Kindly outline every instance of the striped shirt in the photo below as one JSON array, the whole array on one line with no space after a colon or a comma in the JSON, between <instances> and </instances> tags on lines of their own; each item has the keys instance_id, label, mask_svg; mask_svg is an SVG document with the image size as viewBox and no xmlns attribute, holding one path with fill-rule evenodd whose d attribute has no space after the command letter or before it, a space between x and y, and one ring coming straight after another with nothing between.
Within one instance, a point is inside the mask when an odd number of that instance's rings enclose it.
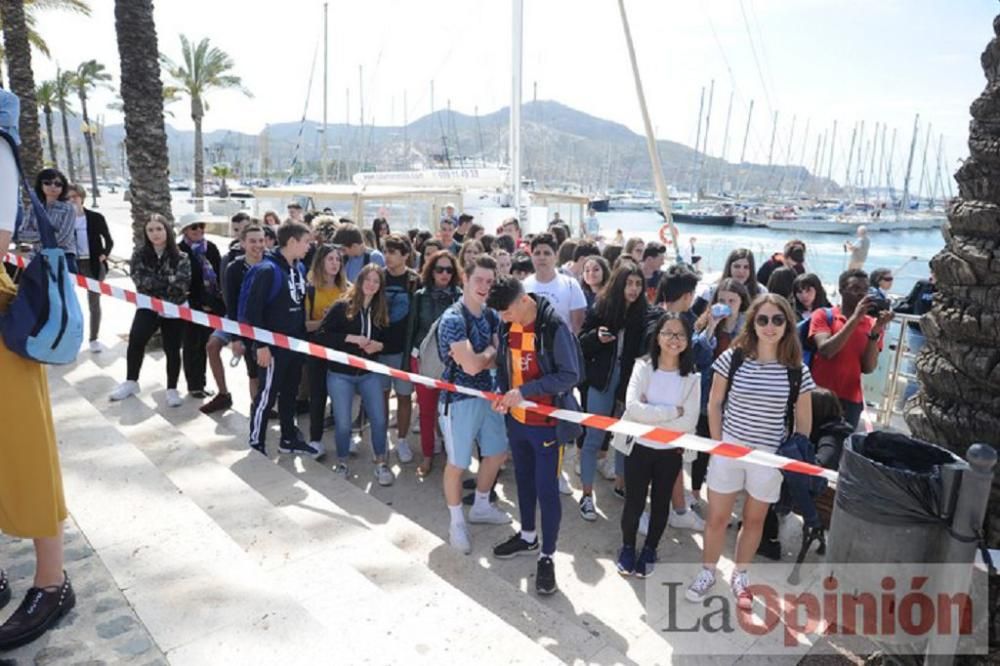
<instances>
[{"instance_id":1,"label":"striped shirt","mask_svg":"<svg viewBox=\"0 0 1000 666\"><path fill-rule=\"evenodd\" d=\"M785 415L789 389L788 368L777 362L760 363L750 358L745 358L736 372L723 413L723 439L728 442L737 443L764 448L775 449L791 434L786 432ZM713 365L714 372L727 379L734 350L730 349L721 354ZM816 388L807 366L803 364L800 395L810 392Z\"/></svg>"}]
</instances>

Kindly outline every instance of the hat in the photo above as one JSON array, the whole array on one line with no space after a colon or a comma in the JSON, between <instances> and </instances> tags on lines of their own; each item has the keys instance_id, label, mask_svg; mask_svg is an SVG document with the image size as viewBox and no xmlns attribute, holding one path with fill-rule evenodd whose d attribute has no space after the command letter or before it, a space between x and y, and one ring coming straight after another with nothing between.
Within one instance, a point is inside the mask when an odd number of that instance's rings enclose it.
<instances>
[{"instance_id":1,"label":"hat","mask_svg":"<svg viewBox=\"0 0 1000 666\"><path fill-rule=\"evenodd\" d=\"M450 208L456 209L456 208L455 204L451 202L447 202L444 206L445 209Z\"/></svg>"},{"instance_id":2,"label":"hat","mask_svg":"<svg viewBox=\"0 0 1000 666\"><path fill-rule=\"evenodd\" d=\"M204 224L197 213L189 212L180 216L179 221L179 232L183 233L187 228L196 224Z\"/></svg>"},{"instance_id":3,"label":"hat","mask_svg":"<svg viewBox=\"0 0 1000 666\"><path fill-rule=\"evenodd\" d=\"M295 208L302 209L303 207L299 202L295 201L293 201L288 204L286 208Z\"/></svg>"}]
</instances>

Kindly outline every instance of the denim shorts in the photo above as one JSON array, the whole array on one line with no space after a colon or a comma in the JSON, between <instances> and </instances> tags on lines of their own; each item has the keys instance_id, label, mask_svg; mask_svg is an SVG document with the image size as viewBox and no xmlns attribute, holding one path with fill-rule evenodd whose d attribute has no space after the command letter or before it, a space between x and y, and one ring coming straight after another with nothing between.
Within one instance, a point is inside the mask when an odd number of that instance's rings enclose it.
<instances>
[{"instance_id":1,"label":"denim shorts","mask_svg":"<svg viewBox=\"0 0 1000 666\"><path fill-rule=\"evenodd\" d=\"M225 345L230 344L237 336L223 330L216 330L212 332L210 337L215 338L221 341Z\"/></svg>"},{"instance_id":2,"label":"denim shorts","mask_svg":"<svg viewBox=\"0 0 1000 666\"><path fill-rule=\"evenodd\" d=\"M408 381L391 377L387 375L381 375L384 392L394 388L397 396L410 396L413 392L413 384ZM405 355L401 352L393 354L381 354L376 357L377 362L395 369L404 369L403 362L403 357Z\"/></svg>"},{"instance_id":3,"label":"denim shorts","mask_svg":"<svg viewBox=\"0 0 1000 666\"><path fill-rule=\"evenodd\" d=\"M486 457L504 454L508 448L506 427L503 416L492 409L492 405L486 399L476 398L469 398L449 403L446 415L443 399L438 406L439 421L449 464L462 469L468 469L471 464L474 444L478 442L481 454Z\"/></svg>"}]
</instances>

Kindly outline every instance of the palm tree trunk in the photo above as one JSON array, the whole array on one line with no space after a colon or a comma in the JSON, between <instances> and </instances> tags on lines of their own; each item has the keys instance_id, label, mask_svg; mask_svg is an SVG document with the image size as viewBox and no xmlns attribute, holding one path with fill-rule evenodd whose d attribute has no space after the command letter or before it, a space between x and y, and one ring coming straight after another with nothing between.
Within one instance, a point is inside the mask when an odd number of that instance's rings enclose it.
<instances>
[{"instance_id":1,"label":"palm tree trunk","mask_svg":"<svg viewBox=\"0 0 1000 666\"><path fill-rule=\"evenodd\" d=\"M49 151L53 167L58 169L58 161L53 130L53 123L51 106L46 106L43 108L45 119L47 136Z\"/></svg>"},{"instance_id":2,"label":"palm tree trunk","mask_svg":"<svg viewBox=\"0 0 1000 666\"><path fill-rule=\"evenodd\" d=\"M0 0L0 20L3 26L4 43L12 92L20 98L21 108L19 130L21 141L20 155L23 167L30 178L42 168L43 160L34 80L31 63L31 54L24 11L23 0Z\"/></svg>"},{"instance_id":3,"label":"palm tree trunk","mask_svg":"<svg viewBox=\"0 0 1000 666\"><path fill-rule=\"evenodd\" d=\"M192 108L192 117L194 124L194 168L195 190L195 197L200 202L204 195L204 153L202 127L203 107L200 98L192 96L191 104Z\"/></svg>"},{"instance_id":4,"label":"palm tree trunk","mask_svg":"<svg viewBox=\"0 0 1000 666\"><path fill-rule=\"evenodd\" d=\"M59 106L64 142L64 146L67 162L68 177L71 182L76 182L75 166L72 151L72 147L69 130L68 121L68 115L65 100L61 100Z\"/></svg>"},{"instance_id":5,"label":"palm tree trunk","mask_svg":"<svg viewBox=\"0 0 1000 666\"><path fill-rule=\"evenodd\" d=\"M163 88L160 72L159 52L152 0L115 0L116 33L121 66L121 93L124 109L125 139L133 224L133 238L137 244L144 236L144 226L153 212L173 220L169 187L169 159L163 113Z\"/></svg>"},{"instance_id":6,"label":"palm tree trunk","mask_svg":"<svg viewBox=\"0 0 1000 666\"><path fill-rule=\"evenodd\" d=\"M81 92L79 96L81 104L81 114L84 125L84 136L88 154L88 159L91 178L93 207L97 207L99 194L95 155L93 143L94 129L90 124L86 103L86 95L81 87Z\"/></svg>"}]
</instances>

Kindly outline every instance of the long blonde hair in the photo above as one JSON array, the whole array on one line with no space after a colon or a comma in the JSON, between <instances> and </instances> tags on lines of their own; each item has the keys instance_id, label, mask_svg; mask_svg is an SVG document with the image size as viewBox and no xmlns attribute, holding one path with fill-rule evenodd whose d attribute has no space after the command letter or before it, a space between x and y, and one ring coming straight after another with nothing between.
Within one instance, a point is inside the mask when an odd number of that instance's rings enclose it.
<instances>
[{"instance_id":1,"label":"long blonde hair","mask_svg":"<svg viewBox=\"0 0 1000 666\"><path fill-rule=\"evenodd\" d=\"M787 367L796 368L802 364L802 351L796 327L797 319L787 299L778 295L767 293L759 296L753 300L746 314L746 322L743 329L732 343L732 347L741 349L748 358L756 358L759 341L756 330L756 317L763 306L769 304L777 307L786 319L785 329L781 339L778 343L776 356L779 363Z\"/></svg>"},{"instance_id":2,"label":"long blonde hair","mask_svg":"<svg viewBox=\"0 0 1000 666\"><path fill-rule=\"evenodd\" d=\"M355 280L341 299L347 303L346 312L347 319L353 320L361 310L364 304L363 284L368 274L375 272L378 276L380 284L379 290L372 299L371 304L372 321L374 325L384 329L389 323L386 300L384 295L385 285L384 271L377 264L368 264L362 268Z\"/></svg>"}]
</instances>

